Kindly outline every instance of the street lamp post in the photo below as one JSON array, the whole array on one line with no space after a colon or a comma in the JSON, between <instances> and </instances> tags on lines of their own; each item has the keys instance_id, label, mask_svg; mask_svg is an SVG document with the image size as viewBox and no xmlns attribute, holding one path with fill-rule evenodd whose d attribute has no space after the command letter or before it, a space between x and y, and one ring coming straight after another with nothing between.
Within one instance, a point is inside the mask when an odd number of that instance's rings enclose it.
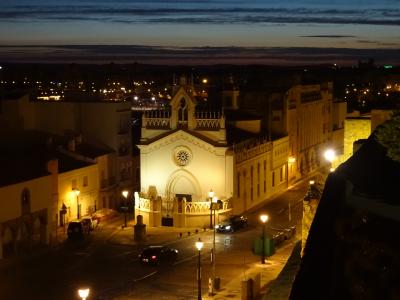
<instances>
[{"instance_id":1,"label":"street lamp post","mask_svg":"<svg viewBox=\"0 0 400 300\"><path fill-rule=\"evenodd\" d=\"M80 209L79 198L80 190L76 188L72 190L74 191L72 192L74 192L76 196L77 206L77 219L80 219Z\"/></svg>"},{"instance_id":2,"label":"street lamp post","mask_svg":"<svg viewBox=\"0 0 400 300\"><path fill-rule=\"evenodd\" d=\"M127 208L128 210L127 203L127 199L129 192L130 191L124 190L122 192L122 196L124 197L125 201L124 206L120 208L122 208L124 212L124 227L127 227Z\"/></svg>"},{"instance_id":3,"label":"street lamp post","mask_svg":"<svg viewBox=\"0 0 400 300\"><path fill-rule=\"evenodd\" d=\"M195 244L196 247L198 251L198 262L197 271L198 289L198 300L200 300L202 299L201 286L201 249L202 249L204 244L201 240L200 237L199 239Z\"/></svg>"},{"instance_id":4,"label":"street lamp post","mask_svg":"<svg viewBox=\"0 0 400 300\"><path fill-rule=\"evenodd\" d=\"M79 289L78 292L79 297L83 300L87 300L86 299L89 295L90 289L86 288L87 289Z\"/></svg>"},{"instance_id":5,"label":"street lamp post","mask_svg":"<svg viewBox=\"0 0 400 300\"><path fill-rule=\"evenodd\" d=\"M263 224L262 239L262 250L261 263L264 264L265 264L265 225L268 220L269 216L266 214L264 214L260 216L260 219Z\"/></svg>"},{"instance_id":6,"label":"street lamp post","mask_svg":"<svg viewBox=\"0 0 400 300\"><path fill-rule=\"evenodd\" d=\"M212 202L214 195L214 193L212 189L211 189L209 193L208 193L210 204L210 229L214 228L213 227L212 214Z\"/></svg>"},{"instance_id":7,"label":"street lamp post","mask_svg":"<svg viewBox=\"0 0 400 300\"><path fill-rule=\"evenodd\" d=\"M214 218L213 235L213 239L212 258L212 273L211 286L211 290L209 291L210 295L214 295L215 274L216 256L216 247L215 243L216 235L216 230L215 226L216 222L216 211L218 208L218 197L214 196L212 200L212 209L214 212Z\"/></svg>"},{"instance_id":8,"label":"street lamp post","mask_svg":"<svg viewBox=\"0 0 400 300\"><path fill-rule=\"evenodd\" d=\"M138 205L138 211L139 209L138 213L140 216L140 197L139 192L134 192L134 217L135 219L135 212L136 202Z\"/></svg>"}]
</instances>

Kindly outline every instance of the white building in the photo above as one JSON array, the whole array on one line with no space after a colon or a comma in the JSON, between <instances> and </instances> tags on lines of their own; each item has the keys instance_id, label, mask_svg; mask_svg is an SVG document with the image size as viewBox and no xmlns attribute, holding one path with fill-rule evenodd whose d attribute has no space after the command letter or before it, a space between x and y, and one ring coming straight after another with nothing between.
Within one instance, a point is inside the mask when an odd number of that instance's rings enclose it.
<instances>
[{"instance_id":1,"label":"white building","mask_svg":"<svg viewBox=\"0 0 400 300\"><path fill-rule=\"evenodd\" d=\"M190 225L203 226L207 223L210 210L209 194L210 190L224 203L225 213L234 210L239 213L263 201L279 189L287 189L287 162L288 138L284 137L273 142L266 140L261 131L261 118L254 117L248 118L249 114L236 112L236 105L232 105L232 111L201 111L195 107L199 105L191 94L191 88L183 81L173 97L168 110L146 112L143 116L140 147L141 179L141 196L155 202L162 201L160 217L173 217L174 226L186 226ZM260 161L263 165L263 178L269 178L261 192L256 186L261 175ZM231 93L231 104L236 102L238 91L224 91L225 98ZM196 221L188 221L188 215L195 217ZM279 180L274 182L275 170ZM283 159L274 159L275 155ZM280 151L274 150L276 145ZM182 220L182 214L187 216Z\"/></svg>"}]
</instances>

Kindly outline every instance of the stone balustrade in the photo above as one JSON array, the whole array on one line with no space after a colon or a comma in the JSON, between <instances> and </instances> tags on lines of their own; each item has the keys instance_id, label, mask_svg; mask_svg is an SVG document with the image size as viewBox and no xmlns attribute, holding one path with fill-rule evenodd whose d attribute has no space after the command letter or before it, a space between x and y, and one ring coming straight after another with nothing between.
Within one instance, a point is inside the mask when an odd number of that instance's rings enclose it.
<instances>
[{"instance_id":1,"label":"stone balustrade","mask_svg":"<svg viewBox=\"0 0 400 300\"><path fill-rule=\"evenodd\" d=\"M144 198L140 197L139 199L139 203L135 202L135 208L145 211L150 212L151 210L151 200L149 199Z\"/></svg>"}]
</instances>

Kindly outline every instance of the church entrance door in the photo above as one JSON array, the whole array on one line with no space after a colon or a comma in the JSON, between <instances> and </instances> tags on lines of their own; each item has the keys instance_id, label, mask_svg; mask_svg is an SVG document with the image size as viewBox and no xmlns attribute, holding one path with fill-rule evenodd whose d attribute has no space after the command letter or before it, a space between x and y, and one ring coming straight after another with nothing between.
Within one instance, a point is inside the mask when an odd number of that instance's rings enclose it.
<instances>
[{"instance_id":1,"label":"church entrance door","mask_svg":"<svg viewBox=\"0 0 400 300\"><path fill-rule=\"evenodd\" d=\"M188 194L176 194L177 203L178 207L178 213L182 213L183 207L183 199L185 199L187 203L188 202L192 202L192 195Z\"/></svg>"}]
</instances>

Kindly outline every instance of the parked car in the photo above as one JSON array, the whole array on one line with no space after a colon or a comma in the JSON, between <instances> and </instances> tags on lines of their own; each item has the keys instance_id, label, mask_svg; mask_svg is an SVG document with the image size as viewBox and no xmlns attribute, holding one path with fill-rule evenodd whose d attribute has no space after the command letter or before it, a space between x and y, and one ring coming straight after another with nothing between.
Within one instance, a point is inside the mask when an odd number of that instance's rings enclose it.
<instances>
[{"instance_id":1,"label":"parked car","mask_svg":"<svg viewBox=\"0 0 400 300\"><path fill-rule=\"evenodd\" d=\"M248 223L247 217L236 215L230 217L226 220L221 223L216 225L216 228L215 226L217 232L224 233L233 232L245 227L247 227Z\"/></svg>"},{"instance_id":2,"label":"parked car","mask_svg":"<svg viewBox=\"0 0 400 300\"><path fill-rule=\"evenodd\" d=\"M76 221L71 221L68 225L67 232L68 238L71 240L83 239L90 231L90 228L80 220L74 220Z\"/></svg>"},{"instance_id":3,"label":"parked car","mask_svg":"<svg viewBox=\"0 0 400 300\"><path fill-rule=\"evenodd\" d=\"M98 220L89 216L87 217L83 217L81 220L81 221L84 225L85 226L91 231L95 229L96 228L98 224Z\"/></svg>"},{"instance_id":4,"label":"parked car","mask_svg":"<svg viewBox=\"0 0 400 300\"><path fill-rule=\"evenodd\" d=\"M149 246L143 250L141 254L139 254L139 258L140 262L144 264L157 265L163 263L169 263L171 264L176 261L178 254L178 250L176 249L170 248L166 246Z\"/></svg>"}]
</instances>

